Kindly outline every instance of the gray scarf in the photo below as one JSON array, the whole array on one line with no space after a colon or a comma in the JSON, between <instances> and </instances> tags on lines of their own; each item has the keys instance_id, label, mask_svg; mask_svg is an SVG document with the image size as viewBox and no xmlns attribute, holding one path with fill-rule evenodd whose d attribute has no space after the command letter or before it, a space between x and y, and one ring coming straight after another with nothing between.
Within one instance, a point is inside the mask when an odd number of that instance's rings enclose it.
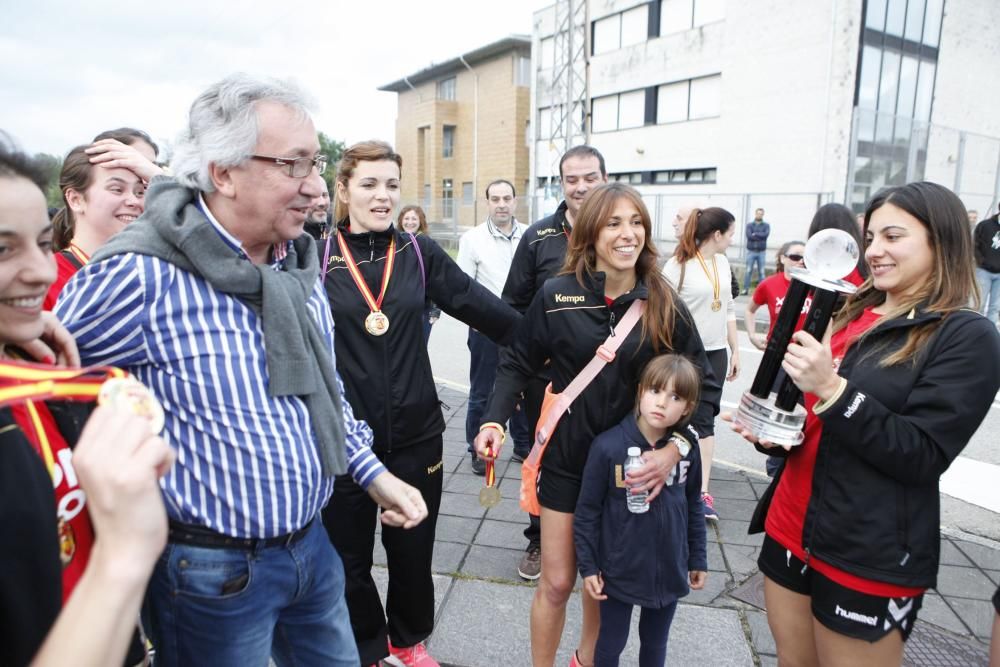
<instances>
[{"instance_id":1,"label":"gray scarf","mask_svg":"<svg viewBox=\"0 0 1000 667\"><path fill-rule=\"evenodd\" d=\"M257 265L236 254L197 206L198 191L181 186L169 178L155 178L147 191L145 212L141 217L112 238L93 255L91 263L129 252L156 257L205 280L215 289L239 299L249 305L262 320L268 379L268 394L272 397L296 395L304 398L318 445L324 475L328 477L347 472L341 395L328 341L308 312L307 302L318 280L318 260L313 239L305 233L293 242L284 261L284 271L275 271L268 265Z\"/></svg>"}]
</instances>

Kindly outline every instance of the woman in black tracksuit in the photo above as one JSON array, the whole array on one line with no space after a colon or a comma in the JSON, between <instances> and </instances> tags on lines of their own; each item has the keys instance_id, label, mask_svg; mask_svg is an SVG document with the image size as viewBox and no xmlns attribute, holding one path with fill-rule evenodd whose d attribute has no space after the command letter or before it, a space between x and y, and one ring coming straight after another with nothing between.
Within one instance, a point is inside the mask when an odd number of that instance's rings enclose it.
<instances>
[{"instance_id":1,"label":"woman in black tracksuit","mask_svg":"<svg viewBox=\"0 0 1000 667\"><path fill-rule=\"evenodd\" d=\"M382 541L387 555L389 579L385 612L371 574L378 505L347 476L337 478L332 499L323 513L325 527L345 564L346 597L362 664L375 663L390 653L405 664L416 661L425 650L422 642L433 629L434 599L431 566L436 521L442 490L442 434L445 427L422 332L425 295L453 316L501 343L511 334L521 316L466 275L437 244L424 235L413 237L394 228L392 214L398 200L401 158L384 142L365 142L348 148L340 163L336 187L338 228L330 246L324 280L335 324L336 366L343 379L347 398L357 416L368 422L374 434L373 450L392 473L420 490L428 508L428 518L413 529L382 527ZM370 291L368 301L355 277ZM380 298L389 268L388 282Z\"/></svg>"},{"instance_id":2,"label":"woman in black tracksuit","mask_svg":"<svg viewBox=\"0 0 1000 667\"><path fill-rule=\"evenodd\" d=\"M564 272L546 282L536 295L508 353L501 358L495 385L476 444L478 455L488 459L487 446L495 456L502 439L499 427L511 414L521 389L549 358L553 390L560 393L594 356L595 352L636 299L648 300L643 320L626 336L613 361L605 366L559 421L542 461L538 498L541 506L542 570L532 607L531 628L533 664L551 665L558 647L568 598L577 579L572 522L588 450L595 437L621 421L633 408L638 381L645 364L657 354L673 351L689 357L703 370L702 397L692 421L697 428L707 427L714 417L713 403L717 405L722 383L711 374L702 343L687 309L658 272L648 212L635 189L617 182L593 189L582 206L570 237ZM647 466L639 479L645 488L657 492L680 457L675 444L647 454ZM573 664L591 664L598 629L597 602L585 599L580 645Z\"/></svg>"},{"instance_id":3,"label":"woman in black tracksuit","mask_svg":"<svg viewBox=\"0 0 1000 667\"><path fill-rule=\"evenodd\" d=\"M835 318L830 339L821 343L804 332L796 333L784 359L783 368L805 394L807 413L804 444L787 451L768 447L788 457L757 510L751 528L767 532L758 563L764 573L769 625L775 638L780 662L817 665L836 656L847 664L899 665L926 589L935 586L939 562L939 478L967 444L983 420L1000 385L1000 338L991 323L968 307L975 288L971 242L962 201L944 187L927 182L883 189L869 204L865 215L866 257L871 274Z\"/></svg>"}]
</instances>

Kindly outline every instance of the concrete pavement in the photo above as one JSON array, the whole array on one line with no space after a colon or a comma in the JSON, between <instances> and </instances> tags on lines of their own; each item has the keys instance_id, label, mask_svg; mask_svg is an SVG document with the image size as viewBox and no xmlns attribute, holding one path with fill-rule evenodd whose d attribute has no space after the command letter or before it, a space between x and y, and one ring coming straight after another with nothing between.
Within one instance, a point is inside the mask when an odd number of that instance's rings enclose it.
<instances>
[{"instance_id":1,"label":"concrete pavement","mask_svg":"<svg viewBox=\"0 0 1000 667\"><path fill-rule=\"evenodd\" d=\"M509 451L505 451L496 469L503 501L488 511L479 506L477 495L484 478L471 474L464 436L466 394L453 388L438 386L447 422L444 447L445 490L438 524L434 563L436 594L436 629L428 643L432 655L444 665L479 667L494 665L530 665L528 618L534 585L520 580L515 568L526 543L521 533L526 523L517 503L520 465L509 461ZM718 665L776 665L774 644L766 624L756 559L762 537L746 535L752 508L767 484L766 476L720 464L713 469L711 486L722 520L709 528L709 578L705 590L693 592L681 602L672 627L667 664ZM985 665L993 612L989 599L1000 582L1000 544L976 536L942 534L942 563L937 590L928 593L903 664L912 665ZM579 634L580 610L578 589L568 607L566 626L556 665L567 665ZM621 665L638 664L637 613ZM377 543L375 577L384 592L387 577L384 552Z\"/></svg>"}]
</instances>

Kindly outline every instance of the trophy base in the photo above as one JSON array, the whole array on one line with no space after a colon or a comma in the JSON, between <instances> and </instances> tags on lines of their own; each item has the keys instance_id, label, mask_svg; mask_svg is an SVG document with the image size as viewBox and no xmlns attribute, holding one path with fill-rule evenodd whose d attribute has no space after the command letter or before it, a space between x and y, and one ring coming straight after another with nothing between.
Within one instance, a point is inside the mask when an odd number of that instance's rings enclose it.
<instances>
[{"instance_id":1,"label":"trophy base","mask_svg":"<svg viewBox=\"0 0 1000 667\"><path fill-rule=\"evenodd\" d=\"M776 393L770 394L767 399L762 399L748 392L744 392L733 422L748 429L757 438L777 445L794 446L801 444L804 438L803 429L806 418L806 410L799 404L791 412L775 407Z\"/></svg>"}]
</instances>

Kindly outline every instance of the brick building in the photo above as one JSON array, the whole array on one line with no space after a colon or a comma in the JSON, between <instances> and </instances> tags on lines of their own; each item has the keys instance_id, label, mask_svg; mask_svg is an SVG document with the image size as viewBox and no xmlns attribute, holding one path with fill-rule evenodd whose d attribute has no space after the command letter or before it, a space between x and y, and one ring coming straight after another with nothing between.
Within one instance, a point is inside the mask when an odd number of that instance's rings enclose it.
<instances>
[{"instance_id":1,"label":"brick building","mask_svg":"<svg viewBox=\"0 0 1000 667\"><path fill-rule=\"evenodd\" d=\"M519 195L526 193L529 183L528 123L530 115L530 36L512 35L503 39L401 78L378 89L397 93L398 104L395 146L404 159L401 205L418 204L424 208L437 236L461 232L456 228L473 226L485 218L484 186L495 179L504 178L514 183ZM524 220L527 207L518 205L518 218Z\"/></svg>"}]
</instances>

